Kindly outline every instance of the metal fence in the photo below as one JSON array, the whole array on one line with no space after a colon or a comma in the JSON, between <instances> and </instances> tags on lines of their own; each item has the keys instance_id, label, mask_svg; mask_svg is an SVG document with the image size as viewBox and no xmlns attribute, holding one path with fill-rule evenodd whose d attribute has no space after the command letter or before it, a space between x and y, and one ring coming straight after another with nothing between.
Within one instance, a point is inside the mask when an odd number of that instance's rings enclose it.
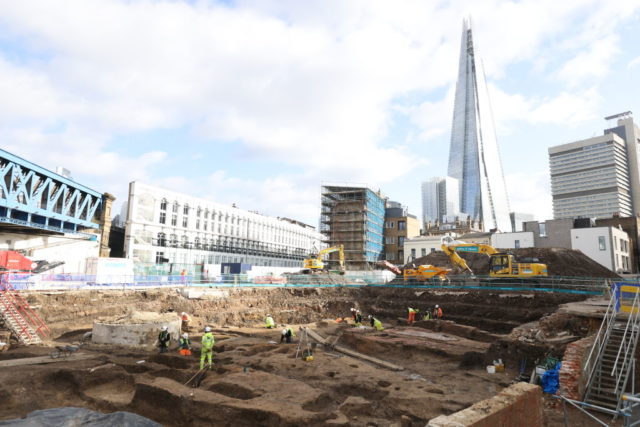
<instances>
[{"instance_id":1,"label":"metal fence","mask_svg":"<svg viewBox=\"0 0 640 427\"><path fill-rule=\"evenodd\" d=\"M609 281L599 278L552 277L539 280L497 279L487 277L452 276L446 281L436 280L406 283L397 278L388 283L379 277L368 275L348 274L343 276L308 274L273 276L249 276L245 274L226 274L214 276L196 275L142 275L122 276L71 274L38 274L14 273L7 276L16 289L32 290L104 288L198 287L350 287L369 286L373 287L460 290L492 290L509 292L526 291L570 293L593 295L602 295L610 286Z\"/></svg>"}]
</instances>

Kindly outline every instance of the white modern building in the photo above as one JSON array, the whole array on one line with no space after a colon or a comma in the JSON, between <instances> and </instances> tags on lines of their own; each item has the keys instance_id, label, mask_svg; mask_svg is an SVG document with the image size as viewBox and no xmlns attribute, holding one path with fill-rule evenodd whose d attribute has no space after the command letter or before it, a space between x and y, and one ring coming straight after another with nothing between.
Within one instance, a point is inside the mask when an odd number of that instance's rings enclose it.
<instances>
[{"instance_id":1,"label":"white modern building","mask_svg":"<svg viewBox=\"0 0 640 427\"><path fill-rule=\"evenodd\" d=\"M640 214L640 160L639 156L640 146L640 130L634 122L630 111L605 118L609 120L617 119L617 126L605 130L603 135L548 148L549 156L554 218L609 218L614 216L627 217Z\"/></svg>"},{"instance_id":2,"label":"white modern building","mask_svg":"<svg viewBox=\"0 0 640 427\"><path fill-rule=\"evenodd\" d=\"M404 262L406 265L411 260L425 256L433 252L440 251L442 245L441 241L444 235L436 235L432 236L420 236L404 240L404 253L405 257Z\"/></svg>"},{"instance_id":3,"label":"white modern building","mask_svg":"<svg viewBox=\"0 0 640 427\"><path fill-rule=\"evenodd\" d=\"M511 232L520 232L524 230L524 222L532 221L535 219L534 215L525 213L515 212L510 212L511 226Z\"/></svg>"},{"instance_id":4,"label":"white modern building","mask_svg":"<svg viewBox=\"0 0 640 427\"><path fill-rule=\"evenodd\" d=\"M459 208L459 183L457 179L450 177L435 177L422 183L422 224L435 221L444 222L456 216L460 215Z\"/></svg>"},{"instance_id":5,"label":"white modern building","mask_svg":"<svg viewBox=\"0 0 640 427\"><path fill-rule=\"evenodd\" d=\"M534 236L533 232L514 232L510 233L495 233L491 235L491 246L501 249L514 249L535 247L534 242Z\"/></svg>"},{"instance_id":6,"label":"white modern building","mask_svg":"<svg viewBox=\"0 0 640 427\"><path fill-rule=\"evenodd\" d=\"M627 233L616 227L593 227L591 228L576 228L571 230L572 249L576 249L581 251L595 261L615 272L621 273L630 271L629 240Z\"/></svg>"},{"instance_id":7,"label":"white modern building","mask_svg":"<svg viewBox=\"0 0 640 427\"><path fill-rule=\"evenodd\" d=\"M298 269L302 267L302 261L315 248L320 250L322 236L315 228L290 219L272 217L176 192L135 181L130 183L125 238L125 255L134 260L138 272L180 273L184 269L190 274L219 274L221 263L241 263L270 269L276 271L283 268Z\"/></svg>"}]
</instances>

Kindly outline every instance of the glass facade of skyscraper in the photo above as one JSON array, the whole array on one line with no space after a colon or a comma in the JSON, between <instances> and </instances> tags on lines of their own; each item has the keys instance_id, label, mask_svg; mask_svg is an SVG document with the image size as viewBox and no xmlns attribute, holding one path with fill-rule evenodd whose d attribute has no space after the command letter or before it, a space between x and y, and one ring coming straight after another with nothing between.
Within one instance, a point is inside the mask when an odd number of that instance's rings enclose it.
<instances>
[{"instance_id":1,"label":"glass facade of skyscraper","mask_svg":"<svg viewBox=\"0 0 640 427\"><path fill-rule=\"evenodd\" d=\"M487 88L482 68L477 66L474 49L472 31L469 22L465 21L463 27L458 78L455 97L448 170L448 175L458 180L460 189L460 210L475 220L483 221L485 228L496 228L503 231L511 230L509 203L490 108Z\"/></svg>"}]
</instances>

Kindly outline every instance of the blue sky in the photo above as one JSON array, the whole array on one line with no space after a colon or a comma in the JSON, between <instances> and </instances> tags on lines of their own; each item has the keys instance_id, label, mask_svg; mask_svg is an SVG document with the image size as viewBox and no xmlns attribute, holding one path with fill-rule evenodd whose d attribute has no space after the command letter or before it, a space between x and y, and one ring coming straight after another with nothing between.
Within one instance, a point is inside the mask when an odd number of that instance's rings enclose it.
<instances>
[{"instance_id":1,"label":"blue sky","mask_svg":"<svg viewBox=\"0 0 640 427\"><path fill-rule=\"evenodd\" d=\"M136 179L268 214L291 217L317 224L321 182L365 182L420 215L420 181L446 174L451 117L463 16L472 16L477 53L482 57L489 86L512 209L545 218L551 217L547 147L600 134L607 124L602 117L631 109L640 118L640 0L601 1L591 0L458 1L448 2L402 1L284 0L193 1L69 0L63 9L56 1L0 1L0 147L49 168L65 166L77 181L125 201L128 182Z\"/></svg>"}]
</instances>

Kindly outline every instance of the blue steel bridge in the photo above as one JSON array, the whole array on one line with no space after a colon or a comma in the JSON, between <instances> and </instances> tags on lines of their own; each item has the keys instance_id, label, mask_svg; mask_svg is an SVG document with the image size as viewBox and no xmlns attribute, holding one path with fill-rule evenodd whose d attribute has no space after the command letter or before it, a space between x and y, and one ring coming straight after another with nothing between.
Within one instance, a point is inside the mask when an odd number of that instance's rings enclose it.
<instances>
[{"instance_id":1,"label":"blue steel bridge","mask_svg":"<svg viewBox=\"0 0 640 427\"><path fill-rule=\"evenodd\" d=\"M0 149L0 227L6 231L14 229L19 232L81 233L84 228L99 229L97 217L102 208L102 194L71 180L12 154Z\"/></svg>"}]
</instances>

